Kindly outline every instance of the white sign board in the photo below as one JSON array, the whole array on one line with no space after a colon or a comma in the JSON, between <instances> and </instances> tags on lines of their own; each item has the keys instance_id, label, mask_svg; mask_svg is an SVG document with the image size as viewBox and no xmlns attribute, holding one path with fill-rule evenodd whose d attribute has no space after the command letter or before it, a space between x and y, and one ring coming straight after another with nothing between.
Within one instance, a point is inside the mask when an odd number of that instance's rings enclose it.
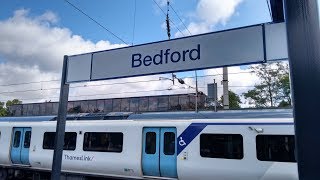
<instances>
[{"instance_id":1,"label":"white sign board","mask_svg":"<svg viewBox=\"0 0 320 180\"><path fill-rule=\"evenodd\" d=\"M267 61L267 55L266 51L269 52L268 57L276 58L278 54L272 55L273 51L266 50L266 40L265 29L263 25L257 25L248 27L216 32L177 39L146 44L122 48L96 52L68 57L68 61L67 82L91 81L129 77L156 74L193 70L254 63L263 62ZM269 27L269 37L273 37ZM283 54L280 53L281 59Z\"/></svg>"}]
</instances>

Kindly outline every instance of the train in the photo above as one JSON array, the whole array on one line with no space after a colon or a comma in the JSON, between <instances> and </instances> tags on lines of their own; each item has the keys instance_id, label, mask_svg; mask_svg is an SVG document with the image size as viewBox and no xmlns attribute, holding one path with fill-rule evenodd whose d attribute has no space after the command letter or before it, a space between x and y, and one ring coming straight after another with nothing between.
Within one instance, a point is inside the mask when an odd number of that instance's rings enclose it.
<instances>
[{"instance_id":1,"label":"train","mask_svg":"<svg viewBox=\"0 0 320 180\"><path fill-rule=\"evenodd\" d=\"M139 179L192 180L196 179L207 180L298 180L298 174L295 149L294 132L294 124L291 110L244 110L240 111L198 112L122 113L68 115L65 130L64 148L62 158L62 173L64 179L91 179L104 178L127 179ZM56 116L45 116L41 117L14 117L0 118L0 180L9 179L50 179L50 173L52 166L56 125Z\"/></svg>"}]
</instances>

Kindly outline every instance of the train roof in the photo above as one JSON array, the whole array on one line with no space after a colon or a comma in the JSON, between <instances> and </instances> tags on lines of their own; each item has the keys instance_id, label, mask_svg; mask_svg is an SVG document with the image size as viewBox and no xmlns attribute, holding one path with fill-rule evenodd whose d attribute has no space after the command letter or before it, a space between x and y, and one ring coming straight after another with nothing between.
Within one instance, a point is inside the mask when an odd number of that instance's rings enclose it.
<instances>
[{"instance_id":1,"label":"train roof","mask_svg":"<svg viewBox=\"0 0 320 180\"><path fill-rule=\"evenodd\" d=\"M137 113L137 114L130 112L123 112L101 113L91 113L71 114L67 116L67 120L120 120L124 119L135 120L142 120L163 119L161 120L170 119L183 119L181 120L190 119L234 119L271 118L292 118L293 114L292 109L274 109L270 110L234 110L214 112L210 111L201 111L197 113L193 112L159 112ZM56 121L57 116L26 116L24 117L1 117L0 122L31 122L52 121Z\"/></svg>"},{"instance_id":2,"label":"train roof","mask_svg":"<svg viewBox=\"0 0 320 180\"><path fill-rule=\"evenodd\" d=\"M278 109L276 110L242 110L220 111L216 112L208 111L201 111L197 113L193 112L171 112L151 113L133 114L128 117L128 119L238 119L259 118L291 118L293 117L293 113L291 109Z\"/></svg>"}]
</instances>

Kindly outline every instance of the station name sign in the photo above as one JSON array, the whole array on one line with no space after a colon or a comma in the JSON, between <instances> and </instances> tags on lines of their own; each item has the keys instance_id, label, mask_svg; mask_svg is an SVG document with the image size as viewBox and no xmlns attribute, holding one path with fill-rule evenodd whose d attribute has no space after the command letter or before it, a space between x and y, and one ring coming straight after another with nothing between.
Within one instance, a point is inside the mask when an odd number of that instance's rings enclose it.
<instances>
[{"instance_id":1,"label":"station name sign","mask_svg":"<svg viewBox=\"0 0 320 180\"><path fill-rule=\"evenodd\" d=\"M204 34L182 38L139 45L84 54L71 56L68 57L67 78L67 83L83 81L90 81L138 76L185 71L204 69L227 66L264 62L268 60L284 59L287 58L286 39L285 28L284 24L280 24L258 25Z\"/></svg>"},{"instance_id":2,"label":"station name sign","mask_svg":"<svg viewBox=\"0 0 320 180\"><path fill-rule=\"evenodd\" d=\"M188 49L181 52L177 51L172 51L174 52L170 53L170 49L166 49L165 51L161 50L158 54L153 55L149 55L143 56L142 54L138 53L132 55L132 68L143 66L158 65L166 64L171 63L178 63L179 61L183 62L187 60L193 60L191 61L200 60L200 44L198 44L196 48L190 50Z\"/></svg>"}]
</instances>

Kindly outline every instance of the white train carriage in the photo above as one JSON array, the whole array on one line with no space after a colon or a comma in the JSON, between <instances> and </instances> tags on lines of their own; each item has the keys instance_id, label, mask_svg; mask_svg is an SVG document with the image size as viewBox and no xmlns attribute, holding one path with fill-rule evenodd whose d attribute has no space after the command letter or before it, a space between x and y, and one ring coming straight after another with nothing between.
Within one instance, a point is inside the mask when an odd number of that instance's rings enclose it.
<instances>
[{"instance_id":1,"label":"white train carriage","mask_svg":"<svg viewBox=\"0 0 320 180\"><path fill-rule=\"evenodd\" d=\"M74 178L83 179L93 177L116 177L126 179L171 179L192 180L196 179L207 180L293 180L298 178L294 147L294 132L292 112L287 110L281 111L235 112L202 113L198 114L192 113L149 113L127 115L127 119L117 120L100 120L96 117L83 116L85 120L67 120L62 166L62 171ZM56 121L48 121L48 119L54 120L54 117L47 117L34 122L24 120L20 122L4 119L6 122L0 121L0 179L7 179L17 177L25 178L29 175L42 175L51 170L53 154ZM105 116L104 119L113 119L114 116ZM82 119L74 117L68 119Z\"/></svg>"}]
</instances>

